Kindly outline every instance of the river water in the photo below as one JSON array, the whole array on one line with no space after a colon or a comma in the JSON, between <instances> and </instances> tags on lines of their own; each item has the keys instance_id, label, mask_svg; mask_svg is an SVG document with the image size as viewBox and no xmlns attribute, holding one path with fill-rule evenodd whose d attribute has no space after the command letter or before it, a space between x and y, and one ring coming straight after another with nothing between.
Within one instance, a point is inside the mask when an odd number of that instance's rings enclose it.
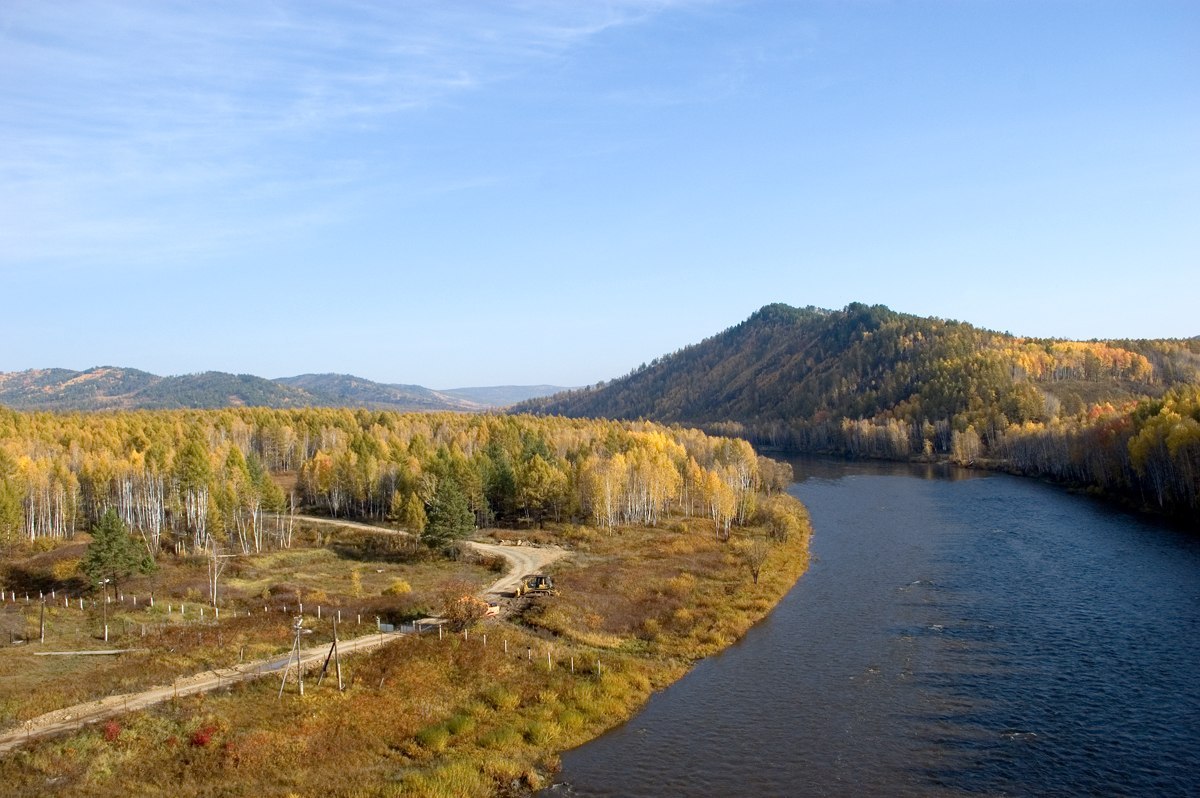
<instances>
[{"instance_id":1,"label":"river water","mask_svg":"<svg viewBox=\"0 0 1200 798\"><path fill-rule=\"evenodd\" d=\"M791 492L809 506L815 530L812 567L770 616L727 652L703 661L683 680L653 697L641 714L597 740L564 755L560 782L546 794L579 796L1200 795L1200 539L1036 481L957 469L799 460Z\"/></svg>"}]
</instances>

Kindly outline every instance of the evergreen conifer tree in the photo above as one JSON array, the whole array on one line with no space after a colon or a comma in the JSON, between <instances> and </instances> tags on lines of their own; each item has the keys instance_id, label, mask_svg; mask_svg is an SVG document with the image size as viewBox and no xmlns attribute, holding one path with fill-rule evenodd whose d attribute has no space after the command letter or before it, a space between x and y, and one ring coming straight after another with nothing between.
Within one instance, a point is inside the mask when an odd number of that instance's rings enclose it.
<instances>
[{"instance_id":1,"label":"evergreen conifer tree","mask_svg":"<svg viewBox=\"0 0 1200 798\"><path fill-rule=\"evenodd\" d=\"M444 478L439 481L428 511L425 529L421 534L421 538L426 545L432 548L444 548L454 540L466 537L474 528L474 516L462 491L452 479Z\"/></svg>"},{"instance_id":2,"label":"evergreen conifer tree","mask_svg":"<svg viewBox=\"0 0 1200 798\"><path fill-rule=\"evenodd\" d=\"M114 509L110 508L92 530L92 539L81 567L95 585L104 584L106 580L111 582L115 591L120 581L136 572L149 573L156 567L149 555L129 533L127 528Z\"/></svg>"}]
</instances>

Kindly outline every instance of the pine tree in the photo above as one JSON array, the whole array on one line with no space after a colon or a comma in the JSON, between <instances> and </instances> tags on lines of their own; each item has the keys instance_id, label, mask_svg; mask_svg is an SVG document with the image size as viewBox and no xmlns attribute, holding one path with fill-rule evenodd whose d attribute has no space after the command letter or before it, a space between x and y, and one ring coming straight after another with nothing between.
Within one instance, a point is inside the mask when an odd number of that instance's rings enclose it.
<instances>
[{"instance_id":1,"label":"pine tree","mask_svg":"<svg viewBox=\"0 0 1200 798\"><path fill-rule=\"evenodd\" d=\"M136 572L149 573L155 569L154 562L130 534L125 524L114 509L110 508L92 530L92 538L82 565L83 570L95 585L111 582L115 592L119 581Z\"/></svg>"},{"instance_id":2,"label":"pine tree","mask_svg":"<svg viewBox=\"0 0 1200 798\"><path fill-rule=\"evenodd\" d=\"M453 541L467 536L474 528L474 516L462 491L453 480L444 478L439 481L428 512L428 521L421 535L422 541L431 548L444 548Z\"/></svg>"}]
</instances>

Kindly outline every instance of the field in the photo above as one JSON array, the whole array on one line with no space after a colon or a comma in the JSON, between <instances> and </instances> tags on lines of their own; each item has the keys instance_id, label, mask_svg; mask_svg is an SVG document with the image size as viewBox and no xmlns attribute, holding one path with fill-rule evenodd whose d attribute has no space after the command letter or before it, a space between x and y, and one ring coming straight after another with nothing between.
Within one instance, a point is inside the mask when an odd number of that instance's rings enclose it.
<instances>
[{"instance_id":1,"label":"field","mask_svg":"<svg viewBox=\"0 0 1200 798\"><path fill-rule=\"evenodd\" d=\"M391 624L428 615L437 604L443 585L465 585L476 589L496 578L493 569L480 563L433 558L422 548L399 540L346 529L333 533L315 528L302 530L293 549L231 558L219 581L220 616L206 603L207 563L203 557L163 557L155 575L131 578L106 605L98 592L87 591L73 574L87 544L77 543L11 563L10 573L25 574L25 584L16 583L17 598L0 604L0 639L11 644L0 647L0 668L6 676L0 691L0 728L6 728L52 710L101 697L169 683L178 676L287 652L292 644L291 623L301 608L314 639L330 639L333 620L341 616L339 634L343 639L376 631L376 618ZM134 649L120 656L37 656L36 652ZM44 644L40 640L39 584L46 600ZM105 618L110 631L104 640Z\"/></svg>"},{"instance_id":2,"label":"field","mask_svg":"<svg viewBox=\"0 0 1200 798\"><path fill-rule=\"evenodd\" d=\"M0 759L0 776L9 795L316 795L517 795L541 787L557 765L557 753L587 740L631 715L656 690L679 678L695 660L728 645L773 607L807 565L807 529L772 543L756 584L748 567L751 538L765 539L761 528L735 528L731 541L717 541L709 521L673 519L656 527L622 527L609 531L564 523L525 536L573 549L571 559L554 567L560 595L532 599L506 620L492 620L455 634L412 636L346 663L347 689L341 693L327 681L299 696L293 683L278 701L279 679L263 679L206 696L183 698L56 739L33 743ZM31 657L35 642L3 651L5 673L41 668L4 687L8 723L29 715L29 690L44 679L53 698L37 701L40 710L76 696L135 686L245 655L287 651L289 614L261 610L265 603L322 602L323 623L332 609L372 611L398 618L429 609L450 583L480 586L495 577L485 565L424 558L400 545L339 534L310 539L304 549L257 556L225 574L224 596L250 615L213 622L167 617L152 651L111 657ZM181 562L178 575L160 571L154 614L165 599L186 598L191 568L203 580L203 563ZM94 610L73 611L83 626L75 633L63 617L57 643L48 633L46 648L84 641L97 648ZM116 645L143 647L139 627L125 626ZM315 638L328 633L314 618ZM33 607L21 610L28 629Z\"/></svg>"}]
</instances>

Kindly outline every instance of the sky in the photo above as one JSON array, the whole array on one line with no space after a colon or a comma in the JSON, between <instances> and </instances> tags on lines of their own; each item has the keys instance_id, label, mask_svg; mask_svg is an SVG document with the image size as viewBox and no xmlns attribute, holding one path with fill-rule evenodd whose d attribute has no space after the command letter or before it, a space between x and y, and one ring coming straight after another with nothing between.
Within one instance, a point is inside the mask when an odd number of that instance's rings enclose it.
<instances>
[{"instance_id":1,"label":"sky","mask_svg":"<svg viewBox=\"0 0 1200 798\"><path fill-rule=\"evenodd\" d=\"M837 309L858 301L1028 336L1078 338L1200 336L1200 3L1147 0L596 0L171 2L2 0L0 18L0 371L117 365L168 375L214 370L278 377L325 371L438 388L504 384L591 385L722 331L770 302Z\"/></svg>"}]
</instances>

